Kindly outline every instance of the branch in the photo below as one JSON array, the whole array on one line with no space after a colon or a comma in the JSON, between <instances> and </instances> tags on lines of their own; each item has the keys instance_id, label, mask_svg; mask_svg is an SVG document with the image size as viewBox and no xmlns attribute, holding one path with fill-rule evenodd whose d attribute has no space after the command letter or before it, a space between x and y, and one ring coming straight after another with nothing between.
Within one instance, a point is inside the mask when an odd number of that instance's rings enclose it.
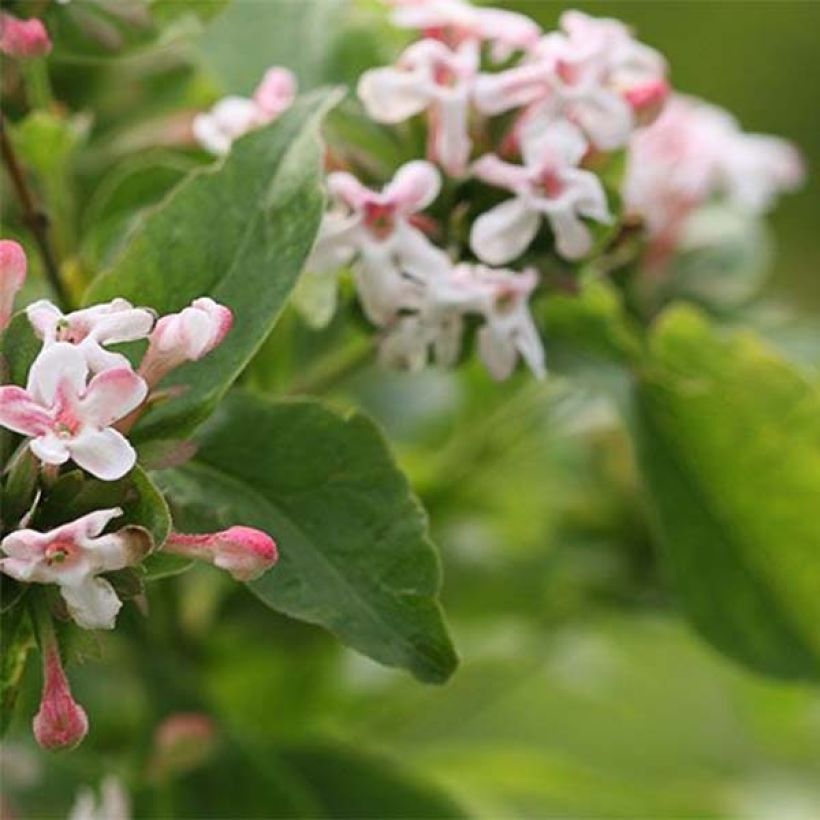
<instances>
[{"instance_id":1,"label":"branch","mask_svg":"<svg viewBox=\"0 0 820 820\"><path fill-rule=\"evenodd\" d=\"M28 185L25 173L18 159L6 130L5 120L0 114L0 151L22 208L24 221L32 233L42 258L45 272L61 309L66 311L70 309L71 303L68 293L60 277L58 264L49 239L49 220L45 211L38 206Z\"/></svg>"}]
</instances>

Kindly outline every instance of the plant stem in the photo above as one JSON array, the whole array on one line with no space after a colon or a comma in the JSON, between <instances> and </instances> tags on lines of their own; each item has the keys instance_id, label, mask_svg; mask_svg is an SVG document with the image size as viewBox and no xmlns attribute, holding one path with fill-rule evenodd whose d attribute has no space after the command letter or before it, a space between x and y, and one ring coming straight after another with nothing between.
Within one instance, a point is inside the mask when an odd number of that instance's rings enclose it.
<instances>
[{"instance_id":1,"label":"plant stem","mask_svg":"<svg viewBox=\"0 0 820 820\"><path fill-rule=\"evenodd\" d=\"M49 238L49 219L44 210L38 206L30 189L26 177L7 132L5 120L0 114L0 152L21 205L24 221L30 230L38 247L43 263L44 270L61 309L66 311L71 309L70 297L60 277L59 268Z\"/></svg>"},{"instance_id":2,"label":"plant stem","mask_svg":"<svg viewBox=\"0 0 820 820\"><path fill-rule=\"evenodd\" d=\"M354 344L329 358L313 369L302 379L293 383L284 395L324 394L373 361L376 352L374 346L368 342Z\"/></svg>"}]
</instances>

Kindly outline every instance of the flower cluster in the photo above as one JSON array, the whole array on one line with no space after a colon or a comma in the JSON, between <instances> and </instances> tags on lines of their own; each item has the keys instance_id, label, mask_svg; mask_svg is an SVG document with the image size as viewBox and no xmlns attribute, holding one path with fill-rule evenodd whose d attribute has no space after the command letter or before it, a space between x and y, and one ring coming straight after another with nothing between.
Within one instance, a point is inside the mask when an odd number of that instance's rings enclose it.
<instances>
[{"instance_id":1,"label":"flower cluster","mask_svg":"<svg viewBox=\"0 0 820 820\"><path fill-rule=\"evenodd\" d=\"M111 532L108 527L125 513L118 507L98 509L45 531L29 527L61 466L70 461L95 478L107 482L123 478L134 466L138 457L126 434L160 392L156 391L167 374L184 363L201 359L223 341L232 324L231 310L203 296L178 313L156 318L154 312L120 299L67 313L45 299L30 304L24 314L43 346L30 367L26 387L10 384L0 385L0 426L26 438L14 460L24 457L24 447L42 464L42 488L21 520L3 522L13 527L0 542L0 571L19 582L51 585L58 588L66 614L82 629L113 629L122 602L107 574L139 565L154 548L215 564L243 582L255 579L277 561L276 545L267 534L237 525L223 532L200 535L171 534L164 545L155 545L147 529L129 524ZM34 722L35 735L42 746L55 749L75 745L87 732L88 722L84 712L73 700L62 666L59 649L47 619L41 630L44 678L43 701ZM26 255L16 242L0 241L0 332L8 325L12 302L26 275ZM115 345L140 341L148 345L137 369Z\"/></svg>"},{"instance_id":2,"label":"flower cluster","mask_svg":"<svg viewBox=\"0 0 820 820\"><path fill-rule=\"evenodd\" d=\"M193 135L202 147L211 153L222 156L228 153L234 141L254 129L270 123L292 105L296 95L296 79L290 70L280 67L270 67L250 99L231 94L218 101L209 112L198 114L192 122Z\"/></svg>"},{"instance_id":3,"label":"flower cluster","mask_svg":"<svg viewBox=\"0 0 820 820\"><path fill-rule=\"evenodd\" d=\"M646 241L675 247L682 221L693 208L719 193L751 210L765 209L776 193L796 187L802 177L797 151L780 139L744 134L728 115L670 92L665 59L619 22L568 10L561 16L558 31L544 33L525 15L472 5L464 0L390 0L392 23L420 33L392 65L367 70L358 81L358 97L369 118L392 127L419 117L426 127L426 157L404 164L380 191L366 187L352 172L371 177L373 167L351 153L346 160L343 145L331 155L334 167L327 179L330 203L296 303L311 324L324 325L336 309L337 273L351 270L364 313L378 329L382 361L415 370L432 359L445 366L458 361L466 333L478 323L476 350L495 378L509 377L519 356L539 377L544 371L544 351L529 309L530 298L542 287L545 271L569 271L602 253L618 234L620 200L646 223ZM627 156L627 179L604 177L615 153Z\"/></svg>"},{"instance_id":4,"label":"flower cluster","mask_svg":"<svg viewBox=\"0 0 820 820\"><path fill-rule=\"evenodd\" d=\"M657 263L673 252L689 217L700 207L715 199L722 199L738 210L755 215L767 211L781 192L795 190L802 183L804 175L803 163L797 150L787 141L773 136L744 133L731 115L718 107L684 95L674 94L653 125L636 133L631 141L624 195L628 207L643 217L651 243L652 259Z\"/></svg>"}]
</instances>

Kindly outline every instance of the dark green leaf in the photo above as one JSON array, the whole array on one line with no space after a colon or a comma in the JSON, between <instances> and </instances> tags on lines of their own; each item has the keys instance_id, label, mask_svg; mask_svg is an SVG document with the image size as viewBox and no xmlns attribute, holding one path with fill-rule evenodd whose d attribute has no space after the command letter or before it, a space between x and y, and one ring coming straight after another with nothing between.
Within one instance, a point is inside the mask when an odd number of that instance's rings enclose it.
<instances>
[{"instance_id":1,"label":"dark green leaf","mask_svg":"<svg viewBox=\"0 0 820 820\"><path fill-rule=\"evenodd\" d=\"M335 97L330 93L317 93L303 99L273 124L238 141L228 158L215 168L193 175L147 218L115 267L94 281L87 295L86 302L106 301L119 295L164 313L180 310L196 297L208 295L234 310L235 324L224 342L204 361L187 364L173 373L166 383L185 387L182 395L151 410L135 430L135 439L180 437L203 419L250 360L272 328L300 272L315 237L322 211L320 121Z\"/></svg>"},{"instance_id":2,"label":"dark green leaf","mask_svg":"<svg viewBox=\"0 0 820 820\"><path fill-rule=\"evenodd\" d=\"M750 333L723 340L691 309L669 311L655 330L650 356L635 393L636 429L641 466L658 520L662 544L682 605L699 631L719 649L759 671L790 678L820 677L820 529L816 522L820 501L820 390Z\"/></svg>"},{"instance_id":3,"label":"dark green leaf","mask_svg":"<svg viewBox=\"0 0 820 820\"><path fill-rule=\"evenodd\" d=\"M325 626L354 648L385 664L406 667L423 680L442 681L452 673L457 661L436 599L440 583L440 571L423 512L372 422L360 414L343 417L312 401L270 402L246 392L232 393L214 418L198 436L199 454L195 460L178 469L161 474L161 481L182 513L178 526L204 528L240 523L264 529L278 541L281 563L251 586L267 604L291 616Z\"/></svg>"}]
</instances>

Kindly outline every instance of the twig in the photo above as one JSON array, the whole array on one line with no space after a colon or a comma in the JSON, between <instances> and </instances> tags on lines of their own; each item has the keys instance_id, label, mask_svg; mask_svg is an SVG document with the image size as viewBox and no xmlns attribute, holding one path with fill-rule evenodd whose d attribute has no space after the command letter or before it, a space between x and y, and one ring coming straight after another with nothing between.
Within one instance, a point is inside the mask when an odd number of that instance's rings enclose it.
<instances>
[{"instance_id":1,"label":"twig","mask_svg":"<svg viewBox=\"0 0 820 820\"><path fill-rule=\"evenodd\" d=\"M20 163L7 133L4 118L0 114L0 151L21 205L24 219L34 238L43 261L44 269L61 309L69 310L71 306L69 295L60 277L59 269L49 238L49 219L44 210L38 206L28 185L24 171Z\"/></svg>"}]
</instances>

